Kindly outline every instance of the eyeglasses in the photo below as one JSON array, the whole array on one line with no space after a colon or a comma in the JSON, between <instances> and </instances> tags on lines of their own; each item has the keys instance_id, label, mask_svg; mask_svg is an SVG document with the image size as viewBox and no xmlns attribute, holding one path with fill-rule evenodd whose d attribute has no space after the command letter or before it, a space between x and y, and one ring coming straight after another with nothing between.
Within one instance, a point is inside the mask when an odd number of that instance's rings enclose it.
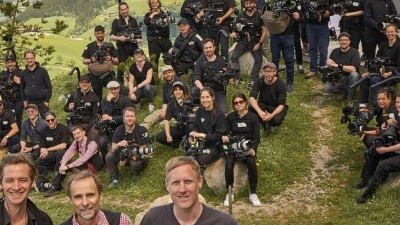
<instances>
[{"instance_id":1,"label":"eyeglasses","mask_svg":"<svg viewBox=\"0 0 400 225\"><path fill-rule=\"evenodd\" d=\"M80 81L80 83L85 84L90 84L92 82L88 81L82 80L84 81Z\"/></svg>"},{"instance_id":2,"label":"eyeglasses","mask_svg":"<svg viewBox=\"0 0 400 225\"><path fill-rule=\"evenodd\" d=\"M241 105L245 103L245 101L243 100L238 100L240 101L235 101L234 104L235 106L240 104Z\"/></svg>"},{"instance_id":3,"label":"eyeglasses","mask_svg":"<svg viewBox=\"0 0 400 225\"><path fill-rule=\"evenodd\" d=\"M54 119L46 119L46 122L49 123L51 122L52 123L56 120Z\"/></svg>"},{"instance_id":4,"label":"eyeglasses","mask_svg":"<svg viewBox=\"0 0 400 225\"><path fill-rule=\"evenodd\" d=\"M34 109L30 110L26 110L26 111L28 114L36 112L36 110Z\"/></svg>"},{"instance_id":5,"label":"eyeglasses","mask_svg":"<svg viewBox=\"0 0 400 225\"><path fill-rule=\"evenodd\" d=\"M347 42L351 40L348 39L339 39L340 42Z\"/></svg>"}]
</instances>

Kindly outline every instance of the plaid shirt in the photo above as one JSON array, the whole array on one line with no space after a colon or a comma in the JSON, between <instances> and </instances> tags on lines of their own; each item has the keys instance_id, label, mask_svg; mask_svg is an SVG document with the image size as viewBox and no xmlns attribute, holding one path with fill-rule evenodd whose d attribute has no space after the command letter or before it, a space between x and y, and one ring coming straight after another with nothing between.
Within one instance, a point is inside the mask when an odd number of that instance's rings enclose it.
<instances>
[{"instance_id":1,"label":"plaid shirt","mask_svg":"<svg viewBox=\"0 0 400 225\"><path fill-rule=\"evenodd\" d=\"M85 163L98 152L98 147L96 142L92 140L89 144L87 150L86 147L87 137L85 137L83 141L80 144L78 141L78 145L79 149L78 149L77 148L77 140L74 140L70 147L69 148L64 155L60 163L66 163L74 156L77 151L77 149L79 152L79 158L70 164L69 165L70 168L78 167L84 164Z\"/></svg>"},{"instance_id":2,"label":"plaid shirt","mask_svg":"<svg viewBox=\"0 0 400 225\"><path fill-rule=\"evenodd\" d=\"M120 221L119 225L133 225L130 218L125 214L121 212ZM109 225L109 224L104 214L101 210L99 210L99 214L100 218L97 224L100 225ZM77 221L76 217L78 216L75 214L74 213L73 220L73 225L80 225Z\"/></svg>"}]
</instances>

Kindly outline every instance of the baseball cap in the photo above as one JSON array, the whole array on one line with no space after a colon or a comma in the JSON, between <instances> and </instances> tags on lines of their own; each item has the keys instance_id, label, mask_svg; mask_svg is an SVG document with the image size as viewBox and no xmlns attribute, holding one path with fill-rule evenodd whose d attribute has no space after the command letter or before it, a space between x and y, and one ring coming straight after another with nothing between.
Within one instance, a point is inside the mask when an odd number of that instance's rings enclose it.
<instances>
[{"instance_id":1,"label":"baseball cap","mask_svg":"<svg viewBox=\"0 0 400 225\"><path fill-rule=\"evenodd\" d=\"M185 18L183 18L178 21L178 26L181 24L189 24L188 20Z\"/></svg>"},{"instance_id":2,"label":"baseball cap","mask_svg":"<svg viewBox=\"0 0 400 225\"><path fill-rule=\"evenodd\" d=\"M8 55L5 57L5 61L12 60L12 61L16 61L16 59L14 55Z\"/></svg>"},{"instance_id":3,"label":"baseball cap","mask_svg":"<svg viewBox=\"0 0 400 225\"><path fill-rule=\"evenodd\" d=\"M86 75L81 76L79 81L86 80L90 82L91 82L90 76L86 74Z\"/></svg>"},{"instance_id":4,"label":"baseball cap","mask_svg":"<svg viewBox=\"0 0 400 225\"><path fill-rule=\"evenodd\" d=\"M113 88L119 88L120 86L120 84L116 81L110 81L107 85L107 87L108 89Z\"/></svg>"},{"instance_id":5,"label":"baseball cap","mask_svg":"<svg viewBox=\"0 0 400 225\"><path fill-rule=\"evenodd\" d=\"M350 39L351 39L351 35L347 32L343 32L339 34L338 38L339 40L341 36L346 36Z\"/></svg>"},{"instance_id":6,"label":"baseball cap","mask_svg":"<svg viewBox=\"0 0 400 225\"><path fill-rule=\"evenodd\" d=\"M137 48L134 52L134 56L135 55L139 53L145 54L144 53L144 52L141 48Z\"/></svg>"},{"instance_id":7,"label":"baseball cap","mask_svg":"<svg viewBox=\"0 0 400 225\"><path fill-rule=\"evenodd\" d=\"M248 1L255 2L255 0L245 0L244 2Z\"/></svg>"},{"instance_id":8,"label":"baseball cap","mask_svg":"<svg viewBox=\"0 0 400 225\"><path fill-rule=\"evenodd\" d=\"M265 63L262 67L263 70L265 67L270 67L276 69L276 65L275 64L271 62L269 62Z\"/></svg>"},{"instance_id":9,"label":"baseball cap","mask_svg":"<svg viewBox=\"0 0 400 225\"><path fill-rule=\"evenodd\" d=\"M184 84L182 82L178 81L177 81L173 83L172 88L174 88L176 86L180 86L184 88Z\"/></svg>"},{"instance_id":10,"label":"baseball cap","mask_svg":"<svg viewBox=\"0 0 400 225\"><path fill-rule=\"evenodd\" d=\"M95 32L100 31L100 30L105 31L105 28L103 26L99 25L98 24L95 28Z\"/></svg>"},{"instance_id":11,"label":"baseball cap","mask_svg":"<svg viewBox=\"0 0 400 225\"><path fill-rule=\"evenodd\" d=\"M26 110L29 108L33 108L37 110L38 110L38 107L34 104L30 104L26 106L25 109Z\"/></svg>"},{"instance_id":12,"label":"baseball cap","mask_svg":"<svg viewBox=\"0 0 400 225\"><path fill-rule=\"evenodd\" d=\"M173 67L170 65L164 65L162 68L162 73L164 73L164 72L169 70L173 70Z\"/></svg>"}]
</instances>

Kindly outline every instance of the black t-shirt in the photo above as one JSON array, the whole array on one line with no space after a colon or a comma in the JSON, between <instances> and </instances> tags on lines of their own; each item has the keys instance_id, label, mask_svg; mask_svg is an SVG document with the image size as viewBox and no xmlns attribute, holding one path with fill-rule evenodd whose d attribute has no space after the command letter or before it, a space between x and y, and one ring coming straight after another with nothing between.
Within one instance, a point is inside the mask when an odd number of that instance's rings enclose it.
<instances>
[{"instance_id":1,"label":"black t-shirt","mask_svg":"<svg viewBox=\"0 0 400 225\"><path fill-rule=\"evenodd\" d=\"M249 111L242 117L240 117L237 111L236 111L229 113L226 118L227 129L227 133L232 136L236 136L243 137L248 140L252 140L252 149L256 151L257 151L258 146L260 141L260 132L259 119L257 115Z\"/></svg>"},{"instance_id":2,"label":"black t-shirt","mask_svg":"<svg viewBox=\"0 0 400 225\"><path fill-rule=\"evenodd\" d=\"M133 75L135 80L135 84L137 85L141 83L146 79L147 73L152 67L151 63L149 61L145 61L142 71L139 71L139 70L136 65L136 63L135 63L131 65L129 70L130 74L130 76ZM155 85L155 82L153 78L152 77L150 84Z\"/></svg>"},{"instance_id":3,"label":"black t-shirt","mask_svg":"<svg viewBox=\"0 0 400 225\"><path fill-rule=\"evenodd\" d=\"M15 119L12 113L9 112L4 109L3 110L3 114L0 115L0 123L1 131L0 135L2 139L11 129L11 125L15 123L16 123Z\"/></svg>"},{"instance_id":4,"label":"black t-shirt","mask_svg":"<svg viewBox=\"0 0 400 225\"><path fill-rule=\"evenodd\" d=\"M396 69L400 72L400 39L398 36L397 39L395 43L391 46L390 47L388 42L384 42L380 44L377 54L377 57L381 58L384 57L389 57L390 59L390 63L388 66L388 67L392 67Z\"/></svg>"},{"instance_id":5,"label":"black t-shirt","mask_svg":"<svg viewBox=\"0 0 400 225\"><path fill-rule=\"evenodd\" d=\"M62 124L58 123L55 129L50 129L48 126L41 131L40 149L41 148L49 148L58 145L62 143L66 143L69 146L70 142L69 138L70 136L68 128Z\"/></svg>"},{"instance_id":6,"label":"black t-shirt","mask_svg":"<svg viewBox=\"0 0 400 225\"><path fill-rule=\"evenodd\" d=\"M229 8L233 8L237 5L236 4L235 0L216 0L218 1L210 0L202 0L202 4L203 8L224 9L222 10L224 11L220 13L216 13L215 15L217 18L220 17L224 16L229 9ZM226 18L221 24L222 25L227 25L231 22L230 18Z\"/></svg>"},{"instance_id":7,"label":"black t-shirt","mask_svg":"<svg viewBox=\"0 0 400 225\"><path fill-rule=\"evenodd\" d=\"M177 102L175 98L173 98L168 102L167 109L165 115L165 120L166 120L170 121L173 117L174 118L176 119L179 113L184 112L183 109L183 107Z\"/></svg>"},{"instance_id":8,"label":"black t-shirt","mask_svg":"<svg viewBox=\"0 0 400 225\"><path fill-rule=\"evenodd\" d=\"M82 54L82 57L85 58L90 59L93 55L101 46L98 46L96 41L92 41L94 42L89 43L85 48ZM108 53L112 58L116 58L118 57L118 53L116 49L114 47L108 51ZM106 43L112 45L114 45L111 43Z\"/></svg>"},{"instance_id":9,"label":"black t-shirt","mask_svg":"<svg viewBox=\"0 0 400 225\"><path fill-rule=\"evenodd\" d=\"M226 68L226 60L221 56L217 55L215 60L213 61L208 61L205 55L203 53L196 62L195 64L195 68L193 74L193 82L197 80L199 80L203 85L203 86L212 88L215 92L223 91L224 90L224 86L223 85L216 82L213 78L216 72L221 71L225 68Z\"/></svg>"},{"instance_id":10,"label":"black t-shirt","mask_svg":"<svg viewBox=\"0 0 400 225\"><path fill-rule=\"evenodd\" d=\"M379 128L380 128L382 124L386 122L389 118L395 117L398 113L398 111L395 105L390 105L385 111L385 113L383 109L378 106L376 106L373 110L374 115L376 116L375 119Z\"/></svg>"},{"instance_id":11,"label":"black t-shirt","mask_svg":"<svg viewBox=\"0 0 400 225\"><path fill-rule=\"evenodd\" d=\"M272 106L276 107L280 105L286 105L287 90L284 81L279 78L272 84L267 84L264 82L264 78L260 78L255 81L255 82L251 90L249 98L250 97L252 97L256 99L258 98L258 102L261 102L268 106Z\"/></svg>"},{"instance_id":12,"label":"black t-shirt","mask_svg":"<svg viewBox=\"0 0 400 225\"><path fill-rule=\"evenodd\" d=\"M115 131L112 138L112 143L118 143L123 140L132 141L137 141L142 138L148 137L148 133L146 128L137 123L135 123L135 127L131 133L127 133L125 129L125 124L120 125Z\"/></svg>"},{"instance_id":13,"label":"black t-shirt","mask_svg":"<svg viewBox=\"0 0 400 225\"><path fill-rule=\"evenodd\" d=\"M350 66L354 66L356 69L356 71L359 71L359 67L361 62L360 60L360 56L358 50L354 49L355 48L350 47L348 51L344 52L341 51L341 48L337 48L333 50L332 51L329 57L331 59L336 63L339 64ZM345 72L343 72L343 75L348 75L351 73Z\"/></svg>"},{"instance_id":14,"label":"black t-shirt","mask_svg":"<svg viewBox=\"0 0 400 225\"><path fill-rule=\"evenodd\" d=\"M138 23L136 19L130 16L129 15L128 24L126 23L125 19L121 18L122 17L113 20L110 35L121 36L123 36L118 33L124 32L129 29L131 28L136 29L134 28L138 29ZM121 41L116 41L117 46L120 46L126 44L134 44L130 42L126 43L125 43ZM137 45L136 43L135 45Z\"/></svg>"},{"instance_id":15,"label":"black t-shirt","mask_svg":"<svg viewBox=\"0 0 400 225\"><path fill-rule=\"evenodd\" d=\"M174 214L173 208L174 202L169 204L163 205L151 208L146 214L143 218L140 224L143 225L158 225L162 224L175 225L180 225ZM195 223L195 225L239 225L233 217L226 213L212 208L203 204L202 203L203 208L202 212L200 216Z\"/></svg>"}]
</instances>

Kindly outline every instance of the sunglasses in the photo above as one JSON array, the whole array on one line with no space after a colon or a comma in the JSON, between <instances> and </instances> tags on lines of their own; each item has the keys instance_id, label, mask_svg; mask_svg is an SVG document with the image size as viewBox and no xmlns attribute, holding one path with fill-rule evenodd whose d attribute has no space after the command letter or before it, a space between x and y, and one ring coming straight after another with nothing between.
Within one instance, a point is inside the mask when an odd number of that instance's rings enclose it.
<instances>
[{"instance_id":1,"label":"sunglasses","mask_svg":"<svg viewBox=\"0 0 400 225\"><path fill-rule=\"evenodd\" d=\"M33 110L26 110L26 111L29 115L29 113L33 113L37 110L31 109Z\"/></svg>"},{"instance_id":2,"label":"sunglasses","mask_svg":"<svg viewBox=\"0 0 400 225\"><path fill-rule=\"evenodd\" d=\"M239 105L240 104L241 105L245 103L245 101L243 100L238 100L240 101L236 101L235 100L234 105Z\"/></svg>"},{"instance_id":3,"label":"sunglasses","mask_svg":"<svg viewBox=\"0 0 400 225\"><path fill-rule=\"evenodd\" d=\"M51 122L52 123L56 120L54 119L46 119L46 122L49 123Z\"/></svg>"}]
</instances>

